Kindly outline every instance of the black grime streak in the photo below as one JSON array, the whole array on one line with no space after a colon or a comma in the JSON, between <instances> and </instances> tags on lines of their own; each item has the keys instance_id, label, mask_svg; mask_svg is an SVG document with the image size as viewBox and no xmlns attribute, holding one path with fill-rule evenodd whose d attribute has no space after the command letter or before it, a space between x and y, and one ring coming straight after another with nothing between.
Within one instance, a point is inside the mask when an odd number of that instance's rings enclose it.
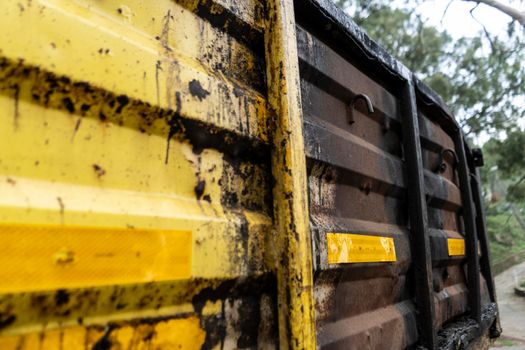
<instances>
[{"instance_id":1,"label":"black grime streak","mask_svg":"<svg viewBox=\"0 0 525 350\"><path fill-rule=\"evenodd\" d=\"M196 97L201 101L207 97L210 93L210 92L204 89L198 80L193 79L189 84L189 90L192 96Z\"/></svg>"}]
</instances>

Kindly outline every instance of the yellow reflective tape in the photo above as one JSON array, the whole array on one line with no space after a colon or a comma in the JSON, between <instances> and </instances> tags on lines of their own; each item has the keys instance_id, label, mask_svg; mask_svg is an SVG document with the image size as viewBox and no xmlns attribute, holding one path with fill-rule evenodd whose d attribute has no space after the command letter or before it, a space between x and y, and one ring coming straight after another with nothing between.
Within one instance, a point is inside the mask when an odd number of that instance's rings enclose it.
<instances>
[{"instance_id":1,"label":"yellow reflective tape","mask_svg":"<svg viewBox=\"0 0 525 350\"><path fill-rule=\"evenodd\" d=\"M60 226L14 225L0 224L0 292L11 292L47 290L62 288L71 288L185 279L191 277L192 235L191 231L164 230Z\"/></svg>"},{"instance_id":2,"label":"yellow reflective tape","mask_svg":"<svg viewBox=\"0 0 525 350\"><path fill-rule=\"evenodd\" d=\"M448 255L451 256L458 256L465 255L465 243L464 239L455 239L449 238L448 240L447 238L448 250Z\"/></svg>"},{"instance_id":3,"label":"yellow reflective tape","mask_svg":"<svg viewBox=\"0 0 525 350\"><path fill-rule=\"evenodd\" d=\"M358 234L336 233L327 233L328 261L329 264L368 262L393 262L397 261L394 242L393 238L387 237L364 235Z\"/></svg>"}]
</instances>

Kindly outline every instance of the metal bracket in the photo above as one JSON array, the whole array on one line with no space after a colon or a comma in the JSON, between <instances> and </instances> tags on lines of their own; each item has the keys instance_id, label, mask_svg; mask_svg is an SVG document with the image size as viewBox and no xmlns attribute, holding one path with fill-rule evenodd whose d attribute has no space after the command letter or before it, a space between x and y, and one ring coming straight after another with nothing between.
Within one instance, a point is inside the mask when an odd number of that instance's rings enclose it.
<instances>
[{"instance_id":1,"label":"metal bracket","mask_svg":"<svg viewBox=\"0 0 525 350\"><path fill-rule=\"evenodd\" d=\"M484 162L483 153L481 149L479 148L476 148L472 149L471 153L475 167L480 167L484 166Z\"/></svg>"},{"instance_id":2,"label":"metal bracket","mask_svg":"<svg viewBox=\"0 0 525 350\"><path fill-rule=\"evenodd\" d=\"M436 173L443 173L447 169L447 165L444 161L444 157L446 153L450 153L452 155L453 159L453 166L455 166L458 162L458 158L454 150L452 149L443 149L440 151L438 165L435 170Z\"/></svg>"},{"instance_id":3,"label":"metal bracket","mask_svg":"<svg viewBox=\"0 0 525 350\"><path fill-rule=\"evenodd\" d=\"M354 113L354 106L357 100L362 99L366 102L368 113L370 114L374 113L374 110L373 105L370 99L367 95L363 94L357 94L352 98L350 102L347 106L347 110L348 122L349 124L353 124L355 122Z\"/></svg>"}]
</instances>

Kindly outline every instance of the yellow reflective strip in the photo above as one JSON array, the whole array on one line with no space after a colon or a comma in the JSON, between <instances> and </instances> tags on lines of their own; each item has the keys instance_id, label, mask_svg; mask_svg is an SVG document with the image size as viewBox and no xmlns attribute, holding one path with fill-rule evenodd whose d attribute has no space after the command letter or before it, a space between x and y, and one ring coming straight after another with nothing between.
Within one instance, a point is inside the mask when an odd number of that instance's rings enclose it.
<instances>
[{"instance_id":1,"label":"yellow reflective strip","mask_svg":"<svg viewBox=\"0 0 525 350\"><path fill-rule=\"evenodd\" d=\"M329 264L368 262L393 262L397 261L394 242L393 238L387 237L364 235L358 234L336 233L327 233L328 261Z\"/></svg>"},{"instance_id":2,"label":"yellow reflective strip","mask_svg":"<svg viewBox=\"0 0 525 350\"><path fill-rule=\"evenodd\" d=\"M458 256L465 255L465 243L464 239L455 239L449 238L448 240L447 238L448 248L448 255L451 256Z\"/></svg>"},{"instance_id":3,"label":"yellow reflective strip","mask_svg":"<svg viewBox=\"0 0 525 350\"><path fill-rule=\"evenodd\" d=\"M150 282L190 278L191 274L192 236L191 231L86 227L21 225L9 225L1 224L0 232L0 292L15 292L98 286L106 285Z\"/></svg>"}]
</instances>

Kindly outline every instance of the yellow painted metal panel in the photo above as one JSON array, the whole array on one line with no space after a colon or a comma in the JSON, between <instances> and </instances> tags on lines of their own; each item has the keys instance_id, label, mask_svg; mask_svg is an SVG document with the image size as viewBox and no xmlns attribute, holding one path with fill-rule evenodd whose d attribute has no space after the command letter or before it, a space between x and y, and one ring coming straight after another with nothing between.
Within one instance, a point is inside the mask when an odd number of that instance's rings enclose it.
<instances>
[{"instance_id":1,"label":"yellow painted metal panel","mask_svg":"<svg viewBox=\"0 0 525 350\"><path fill-rule=\"evenodd\" d=\"M56 330L49 331L40 334L36 333L31 334L0 337L0 350L29 350L86 349L170 349L183 349L187 350L200 349L204 343L206 335L200 324L200 320L195 315L183 318L170 319L152 323L115 325L111 328L106 329L99 327L85 327L77 326Z\"/></svg>"},{"instance_id":2,"label":"yellow painted metal panel","mask_svg":"<svg viewBox=\"0 0 525 350\"><path fill-rule=\"evenodd\" d=\"M0 292L11 292L44 290L118 284L123 284L184 279L191 277L192 234L188 231L175 231L135 229L54 226L19 225L0 224L1 243L0 250L0 278L3 282L0 288Z\"/></svg>"},{"instance_id":3,"label":"yellow painted metal panel","mask_svg":"<svg viewBox=\"0 0 525 350\"><path fill-rule=\"evenodd\" d=\"M294 5L292 0L267 0L267 8L269 13L265 35L267 69L268 100L270 107L275 113L275 129L273 134L272 163L272 172L275 183L273 190L274 215L276 228L277 264L277 280L279 312L279 336L281 349L312 350L316 348L316 335L313 287L313 278L312 245L309 221L307 176L304 146L301 95L297 49L296 25L294 18Z\"/></svg>"},{"instance_id":4,"label":"yellow painted metal panel","mask_svg":"<svg viewBox=\"0 0 525 350\"><path fill-rule=\"evenodd\" d=\"M463 239L458 239L448 238L447 241L448 248L448 252L449 256L460 256L465 255L465 240Z\"/></svg>"},{"instance_id":5,"label":"yellow painted metal panel","mask_svg":"<svg viewBox=\"0 0 525 350\"><path fill-rule=\"evenodd\" d=\"M340 233L327 233L328 260L328 264L354 263L367 262L397 262L394 239L390 237L373 236L358 234Z\"/></svg>"},{"instance_id":6,"label":"yellow painted metal panel","mask_svg":"<svg viewBox=\"0 0 525 350\"><path fill-rule=\"evenodd\" d=\"M118 13L119 6L113 1L114 12L110 14L101 10L98 1L36 0L21 8L16 1L5 1L0 12L0 29L4 34L0 39L2 56L15 62L23 58L23 65L37 67L42 71L66 77L69 82L87 83L94 88L112 92L115 96L124 95L131 101L138 101L151 106L177 111L185 117L210 123L228 130L267 141L266 101L263 95L245 84L226 77L216 67L231 63L228 69L245 71L245 76L254 69L253 54L229 36L202 20L195 14L172 1L153 2L144 9L134 1L128 6L123 1L118 4L137 9L133 13L137 16L131 23L126 20L115 20L114 15ZM102 94L98 100L92 90L88 93L78 94L69 100L79 109L82 104L89 105L98 104L96 112L92 109L86 113L96 115L108 99ZM198 82L202 94L195 94L189 86L194 81ZM71 86L64 89L72 94L75 89ZM163 119L164 128L167 134L169 126ZM32 23L29 28L24 23Z\"/></svg>"},{"instance_id":7,"label":"yellow painted metal panel","mask_svg":"<svg viewBox=\"0 0 525 350\"><path fill-rule=\"evenodd\" d=\"M7 174L12 177L23 177L49 180L53 182L92 186L99 188L109 188L131 190L135 192L175 195L194 198L194 186L197 181L195 173L195 164L201 163L205 172L217 177L221 177L222 167L222 156L218 151L207 150L199 155L194 154L190 145L172 140L160 135L143 133L134 128L124 127L90 118L70 115L67 111L48 108L28 101L30 90L22 87L17 102L11 96L0 93L0 110L5 111L0 116L0 121L4 127L0 128L0 174ZM203 193L210 195L213 202L219 201L220 191L219 186L211 186L210 182ZM15 104L17 109L15 126ZM213 166L213 171L208 170Z\"/></svg>"},{"instance_id":8,"label":"yellow painted metal panel","mask_svg":"<svg viewBox=\"0 0 525 350\"><path fill-rule=\"evenodd\" d=\"M0 93L0 109L7 112L0 115L0 121L4 127L0 129L0 222L7 223L55 224L59 225L129 227L169 230L192 230L193 238L199 245L193 267L193 277L231 278L247 272L247 266L232 260L232 255L243 260L248 259L261 268L262 257L244 256L245 247L235 240L242 238L238 228L243 224L239 216L226 214L222 204L226 184L232 184L240 195L251 196L250 201L263 201L264 195L263 187L264 170L248 163L242 168L248 172L255 168L254 182L243 181L237 172L228 172L222 186L218 184L225 175L223 155L216 150L206 149L197 154L189 143L139 131L131 127L122 127L116 124L70 114L66 111L49 108L29 101L31 91L22 84L16 101L11 90ZM261 212L262 219L250 227L250 243L261 245L273 222ZM198 183L204 183L201 200L196 199L195 188ZM264 249L250 249L259 255L263 256ZM125 118L140 118L126 113ZM16 129L14 125L15 114L17 118Z\"/></svg>"},{"instance_id":9,"label":"yellow painted metal panel","mask_svg":"<svg viewBox=\"0 0 525 350\"><path fill-rule=\"evenodd\" d=\"M263 3L257 0L222 0L207 2L196 0L106 0L35 0L26 2L6 1L0 12L0 27L4 33L0 40L0 123L0 198L0 264L6 268L0 274L1 349L13 347L21 349L93 348L97 342L109 339L114 348L200 348L204 340L205 317L226 312L221 300L200 310L195 300L207 298L203 290L213 293L229 280L265 281L274 261L266 257L272 228L268 160L237 159L236 151L224 155L224 149L198 137L208 132L234 146L247 143L259 151L258 158L265 158L269 139L263 49ZM254 27L249 35L258 40L247 41L243 30L232 36L232 27L243 22ZM198 316L187 328L181 320L197 312ZM223 15L226 10L224 26L208 17ZM245 315L228 303L231 315ZM272 326L272 314L262 320ZM186 257L178 248L185 245ZM140 336L138 344L129 339Z\"/></svg>"}]
</instances>

